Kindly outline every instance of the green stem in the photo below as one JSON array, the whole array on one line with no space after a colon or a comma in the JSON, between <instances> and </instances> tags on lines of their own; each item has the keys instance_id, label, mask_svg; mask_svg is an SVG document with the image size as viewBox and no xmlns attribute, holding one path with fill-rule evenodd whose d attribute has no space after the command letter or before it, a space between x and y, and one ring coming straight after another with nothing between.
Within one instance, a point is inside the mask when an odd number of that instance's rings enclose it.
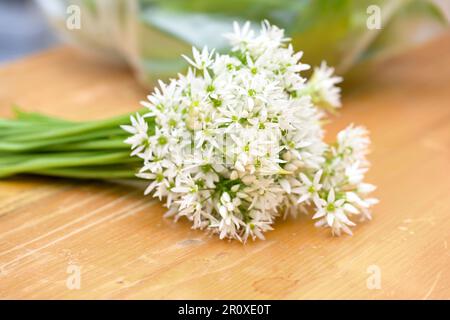
<instances>
[{"instance_id":1,"label":"green stem","mask_svg":"<svg viewBox=\"0 0 450 320\"><path fill-rule=\"evenodd\" d=\"M86 179L104 179L133 178L142 160L135 157L130 157L130 147L123 142L129 135L119 125L128 124L130 114L103 120L84 122L71 122L35 113L15 110L16 119L10 120L0 119L0 178L22 173ZM152 134L154 119L146 118L149 125L149 134ZM141 115L147 113L146 108L137 112Z\"/></svg>"},{"instance_id":2,"label":"green stem","mask_svg":"<svg viewBox=\"0 0 450 320\"><path fill-rule=\"evenodd\" d=\"M126 136L120 139L107 139L81 142L68 144L56 145L45 148L45 151L64 151L87 150L128 150L131 148L123 142L126 138Z\"/></svg>"},{"instance_id":3,"label":"green stem","mask_svg":"<svg viewBox=\"0 0 450 320\"><path fill-rule=\"evenodd\" d=\"M106 170L99 168L58 168L54 169L46 169L33 171L34 174L50 176L62 177L82 179L117 179L134 178L137 171L136 169L130 168L121 169L117 168Z\"/></svg>"},{"instance_id":4,"label":"green stem","mask_svg":"<svg viewBox=\"0 0 450 320\"><path fill-rule=\"evenodd\" d=\"M15 116L16 114L16 119L23 120L28 121L26 122L37 123L35 122L42 123L65 124L73 123L75 123L70 121L54 117L49 116L34 112L28 112L24 111L17 107L15 107L14 110Z\"/></svg>"},{"instance_id":5,"label":"green stem","mask_svg":"<svg viewBox=\"0 0 450 320\"><path fill-rule=\"evenodd\" d=\"M129 122L130 113L127 115L104 120L101 120L89 122L84 122L61 126L55 128L51 128L47 131L30 134L21 135L10 139L11 142L18 142L38 140L52 138L50 139L69 137L67 136L80 134L112 127L114 128ZM142 110L137 113L145 113L147 110ZM147 119L150 121L152 119Z\"/></svg>"},{"instance_id":6,"label":"green stem","mask_svg":"<svg viewBox=\"0 0 450 320\"><path fill-rule=\"evenodd\" d=\"M79 167L91 165L122 164L136 161L138 160L130 157L128 152L107 152L102 154L96 153L86 153L66 154L62 153L39 156L26 160L17 164L14 164L0 168L0 177L4 177L22 173L30 173L41 170L54 168L75 167Z\"/></svg>"},{"instance_id":7,"label":"green stem","mask_svg":"<svg viewBox=\"0 0 450 320\"><path fill-rule=\"evenodd\" d=\"M56 146L56 150L58 150L58 146L61 146L70 143L76 143L84 141L91 141L99 138L114 137L112 136L119 137L123 141L126 137L122 129L119 128L115 129L101 130L82 134L59 138L54 138L28 142L29 141L22 142L12 141L8 141L0 142L0 152L3 151L20 152L29 151L37 149L40 149L51 146ZM125 144L122 145L126 146Z\"/></svg>"}]
</instances>

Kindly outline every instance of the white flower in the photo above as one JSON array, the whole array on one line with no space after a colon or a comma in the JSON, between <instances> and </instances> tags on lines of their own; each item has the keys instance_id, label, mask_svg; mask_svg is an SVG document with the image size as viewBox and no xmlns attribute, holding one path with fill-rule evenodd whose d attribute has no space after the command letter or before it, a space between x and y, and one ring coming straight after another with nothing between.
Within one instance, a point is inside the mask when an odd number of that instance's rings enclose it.
<instances>
[{"instance_id":1,"label":"white flower","mask_svg":"<svg viewBox=\"0 0 450 320\"><path fill-rule=\"evenodd\" d=\"M245 225L245 232L243 236L244 241L251 237L254 241L257 237L262 240L266 240L263 233L274 229L271 227L272 221L270 216L266 216L260 211L252 211L252 220Z\"/></svg>"},{"instance_id":2,"label":"white flower","mask_svg":"<svg viewBox=\"0 0 450 320\"><path fill-rule=\"evenodd\" d=\"M318 209L313 218L314 219L322 218L315 224L318 226L328 225L332 230L333 233L340 236L341 230L351 235L352 233L348 226L354 226L355 224L347 218L346 212L358 214L358 210L350 204L345 203L345 199L336 199L334 189L331 189L328 193L327 199L316 199L316 205Z\"/></svg>"},{"instance_id":3,"label":"white flower","mask_svg":"<svg viewBox=\"0 0 450 320\"><path fill-rule=\"evenodd\" d=\"M334 69L327 66L326 62L322 62L320 67L314 69L314 72L307 85L307 89L311 95L314 103L319 106L325 108L332 109L341 107L340 88L335 85L342 82L342 78L338 76L333 76Z\"/></svg>"},{"instance_id":4,"label":"white flower","mask_svg":"<svg viewBox=\"0 0 450 320\"><path fill-rule=\"evenodd\" d=\"M132 134L132 136L128 138L124 141L126 144L130 144L133 151L131 154L133 156L143 151L146 146L148 142L148 125L144 118L137 113L134 117L130 115L131 125L121 125L121 128L128 132Z\"/></svg>"},{"instance_id":5,"label":"white flower","mask_svg":"<svg viewBox=\"0 0 450 320\"><path fill-rule=\"evenodd\" d=\"M365 128L361 127L354 127L352 124L345 129L339 132L337 136L337 140L338 146L336 152L340 154L350 158L350 161L360 161L363 165L365 162L365 157L369 152L368 148L370 144L370 140L368 137L368 132Z\"/></svg>"},{"instance_id":6,"label":"white flower","mask_svg":"<svg viewBox=\"0 0 450 320\"><path fill-rule=\"evenodd\" d=\"M254 31L250 29L250 22L247 21L242 27L235 21L233 24L233 33L228 33L223 36L228 39L232 48L233 51L241 50L244 49L247 44L253 39L254 35Z\"/></svg>"},{"instance_id":7,"label":"white flower","mask_svg":"<svg viewBox=\"0 0 450 320\"><path fill-rule=\"evenodd\" d=\"M301 62L302 52L296 53L281 29L264 21L258 34L253 31L248 23L241 27L235 22L234 33L227 35L234 52L230 54L215 54L204 47L201 51L193 48L193 58L183 57L192 65L186 74L159 85L143 104L149 111L143 116L131 117L131 124L122 128L132 135L125 142L131 145L132 155L142 159L142 166L137 176L150 181L145 193L166 201L167 217L186 218L192 222L193 228L210 230L221 238L236 239L244 242L250 239L264 239L264 232L272 230L272 224L282 211L296 217L298 211L316 210L315 218L320 218L318 225L328 226L336 236L343 232L351 233L349 227L354 224L348 217L355 215L370 218L370 207L377 201L367 196L374 188L362 181L369 165L366 159L369 142L366 129L350 126L339 133L336 144L329 146L323 140L324 133L321 125L324 112L319 108L325 103L334 107L339 106L339 90L335 85L340 79L331 75L333 71L323 63L308 82L300 73L310 67Z\"/></svg>"},{"instance_id":8,"label":"white flower","mask_svg":"<svg viewBox=\"0 0 450 320\"><path fill-rule=\"evenodd\" d=\"M210 67L213 62L212 56L213 58L214 50L210 52L209 52L207 47L204 47L200 53L194 46L192 49L193 56L193 60L186 56L187 55L182 55L183 58L190 64L197 69L202 70Z\"/></svg>"},{"instance_id":9,"label":"white flower","mask_svg":"<svg viewBox=\"0 0 450 320\"><path fill-rule=\"evenodd\" d=\"M298 204L305 202L319 198L318 197L318 192L322 189L322 185L320 181L323 171L319 169L315 174L313 179L311 181L304 173L300 173L300 178L303 183L304 184L297 188L293 192L301 195L297 201Z\"/></svg>"}]
</instances>

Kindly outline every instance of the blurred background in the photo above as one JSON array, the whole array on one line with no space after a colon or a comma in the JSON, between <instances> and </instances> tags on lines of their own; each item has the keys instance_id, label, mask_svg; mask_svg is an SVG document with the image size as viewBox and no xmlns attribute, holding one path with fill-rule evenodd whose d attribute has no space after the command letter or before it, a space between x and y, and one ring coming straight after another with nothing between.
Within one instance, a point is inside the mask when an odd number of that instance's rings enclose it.
<instances>
[{"instance_id":1,"label":"blurred background","mask_svg":"<svg viewBox=\"0 0 450 320\"><path fill-rule=\"evenodd\" d=\"M30 0L0 0L0 64L17 59L25 55L39 51L58 44L58 38L52 30L46 20L45 16L36 3Z\"/></svg>"},{"instance_id":2,"label":"blurred background","mask_svg":"<svg viewBox=\"0 0 450 320\"><path fill-rule=\"evenodd\" d=\"M222 51L226 50L226 43L220 34L230 31L232 22L250 20L257 25L263 18L285 29L297 50L305 51L304 61L316 65L324 58L342 74L369 60L403 50L436 36L448 27L450 7L450 0L231 0L53 0L0 0L0 64L15 60L25 55L67 42L101 59L130 64L136 72L137 77L146 85L158 78L166 78L174 75L186 67L180 55L189 51L192 45L199 47L206 45ZM367 28L368 16L378 13L368 8L373 5L380 9L381 28Z\"/></svg>"}]
</instances>

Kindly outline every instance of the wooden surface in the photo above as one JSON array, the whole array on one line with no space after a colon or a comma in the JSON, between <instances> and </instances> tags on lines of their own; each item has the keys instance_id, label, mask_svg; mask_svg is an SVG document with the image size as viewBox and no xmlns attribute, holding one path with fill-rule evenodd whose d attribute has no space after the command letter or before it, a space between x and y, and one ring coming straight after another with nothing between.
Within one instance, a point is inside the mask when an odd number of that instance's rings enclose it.
<instances>
[{"instance_id":1,"label":"wooden surface","mask_svg":"<svg viewBox=\"0 0 450 320\"><path fill-rule=\"evenodd\" d=\"M354 237L331 238L328 231L315 229L309 217L279 221L264 241L250 242L246 245L219 240L189 228L189 223L182 221L176 224L162 218L163 208L148 197L144 197L140 189L102 182L78 182L69 180L21 177L0 181L0 298L269 298L365 298L415 298L419 299L450 298L450 33L443 37L407 54L378 63L367 77L346 93L342 112L327 129L330 135L351 122L366 125L371 131L373 140L372 167L367 179L379 186L376 195L382 202L374 208L374 220L356 227ZM67 48L61 48L3 67L0 71L0 115L7 116L12 103L16 103L29 110L37 110L74 119L100 118L139 108L137 102L145 97L146 91L139 87L128 70L98 64ZM67 277L74 276L72 266L79 268L81 276L80 289L67 288ZM367 285L379 269L381 277L381 289L371 289Z\"/></svg>"}]
</instances>

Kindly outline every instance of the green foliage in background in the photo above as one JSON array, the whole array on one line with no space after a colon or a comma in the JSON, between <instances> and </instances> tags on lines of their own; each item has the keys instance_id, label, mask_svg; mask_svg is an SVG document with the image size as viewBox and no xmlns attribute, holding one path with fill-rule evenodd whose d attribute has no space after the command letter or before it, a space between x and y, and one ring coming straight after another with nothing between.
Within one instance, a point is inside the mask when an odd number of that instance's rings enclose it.
<instances>
[{"instance_id":1,"label":"green foliage in background","mask_svg":"<svg viewBox=\"0 0 450 320\"><path fill-rule=\"evenodd\" d=\"M157 79L167 79L186 68L186 64L180 59L180 55L190 51L191 46L215 48L219 51L226 51L226 40L220 35L229 32L233 21L243 22L249 20L256 24L265 19L285 29L288 36L292 38L295 49L305 52L304 61L312 65L317 65L323 60L336 67L339 73L344 73L360 62L379 55L407 48L410 44L420 42L443 29L447 22L441 9L431 0L213 0L109 0L106 6L104 1L88 0L62 0L58 2L50 2L46 0L37 0L49 12L60 12L59 19L53 14L49 16L57 27L70 38L87 49L100 53L105 57L125 60L135 68L141 80L150 85ZM82 14L82 29L67 31L65 23L67 5L73 3L80 5ZM382 28L378 30L369 30L366 25L368 16L367 7L375 5L381 9L381 20ZM59 4L58 8L52 6Z\"/></svg>"}]
</instances>

